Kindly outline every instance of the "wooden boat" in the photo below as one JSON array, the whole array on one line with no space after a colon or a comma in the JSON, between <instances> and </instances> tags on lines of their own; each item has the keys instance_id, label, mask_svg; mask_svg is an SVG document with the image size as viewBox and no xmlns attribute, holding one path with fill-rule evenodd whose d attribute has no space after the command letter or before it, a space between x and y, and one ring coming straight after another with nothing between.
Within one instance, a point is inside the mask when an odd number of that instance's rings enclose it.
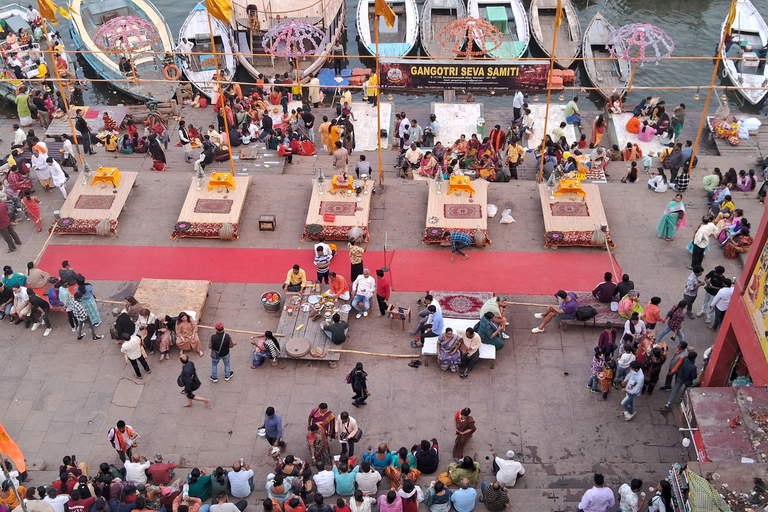
<instances>
[{"instance_id":1,"label":"wooden boat","mask_svg":"<svg viewBox=\"0 0 768 512\"><path fill-rule=\"evenodd\" d=\"M190 82L202 92L210 97L217 86L213 81L216 70L213 53L214 45L218 59L219 74L222 81L228 81L233 78L236 70L236 62L232 37L229 27L219 20L212 17L210 26L206 5L202 2L196 5L180 29L179 40L185 38L190 42L194 43L193 54L186 58L178 57L177 62ZM214 33L213 41L211 40L210 29L212 25Z\"/></svg>"},{"instance_id":2,"label":"wooden boat","mask_svg":"<svg viewBox=\"0 0 768 512\"><path fill-rule=\"evenodd\" d=\"M417 43L419 23L418 9L415 0L396 0L388 2L397 17L393 28L388 27L382 16L379 21L379 55L389 57L399 57L407 55ZM361 43L371 55L376 55L374 26L375 20L375 0L359 0L357 11L357 28Z\"/></svg>"},{"instance_id":3,"label":"wooden boat","mask_svg":"<svg viewBox=\"0 0 768 512\"><path fill-rule=\"evenodd\" d=\"M443 28L455 20L466 17L466 9L462 0L426 0L422 8L420 20L420 30L421 46L428 56L432 58L451 58L456 57L455 53L442 47L438 41L438 35Z\"/></svg>"},{"instance_id":4,"label":"wooden boat","mask_svg":"<svg viewBox=\"0 0 768 512\"><path fill-rule=\"evenodd\" d=\"M139 100L168 101L173 96L180 77L168 72L172 80L166 78L164 54L173 54L173 39L169 28L160 12L149 0L70 0L71 21L70 32L77 49L95 72L117 89ZM128 23L105 40L112 51L105 51L96 44L97 34L100 27L116 18L125 18ZM122 57L132 62L132 68L137 74L136 80L131 73L122 73L119 64ZM147 22L154 27L155 33L149 33L144 28ZM125 34L126 44L121 33Z\"/></svg>"},{"instance_id":5,"label":"wooden boat","mask_svg":"<svg viewBox=\"0 0 768 512\"><path fill-rule=\"evenodd\" d=\"M724 68L723 76L729 78L746 100L753 104L758 104L763 100L768 92L768 65L759 69L758 51L768 44L768 25L753 4L748 0L738 0L736 6L736 15L731 28L733 43L729 48L724 44L721 55ZM725 20L720 33L721 39L726 26ZM745 60L733 60L741 58Z\"/></svg>"},{"instance_id":6,"label":"wooden boat","mask_svg":"<svg viewBox=\"0 0 768 512\"><path fill-rule=\"evenodd\" d=\"M554 60L555 64L563 68L569 68L580 53L582 40L582 33L578 14L570 0L562 0L563 13L557 37ZM532 0L530 10L530 23L532 35L541 49L551 57L555 26L556 15L558 0Z\"/></svg>"},{"instance_id":7,"label":"wooden boat","mask_svg":"<svg viewBox=\"0 0 768 512\"><path fill-rule=\"evenodd\" d=\"M514 59L520 58L526 55L530 40L530 34L528 18L522 0L468 0L468 15L477 18L483 18L498 28L503 33L503 41L500 47L492 51L488 55L495 58ZM476 41L477 45L481 45L482 41ZM486 46L492 43L486 42Z\"/></svg>"},{"instance_id":8,"label":"wooden boat","mask_svg":"<svg viewBox=\"0 0 768 512\"><path fill-rule=\"evenodd\" d=\"M599 11L591 21L584 34L583 54L586 73L590 80L604 98L608 99L614 89L621 95L625 92L629 85L631 71L629 61L612 57L607 45L608 36L614 31L613 27ZM621 54L624 50L623 43L619 43L622 47L617 47L617 53ZM602 59L611 58L610 60L588 60L597 58Z\"/></svg>"},{"instance_id":9,"label":"wooden boat","mask_svg":"<svg viewBox=\"0 0 768 512\"><path fill-rule=\"evenodd\" d=\"M274 26L289 19L298 19L312 24L324 32L326 36L317 51L317 56L311 56L299 59L302 82L306 82L322 68L326 62L326 56L331 54L331 49L340 39L343 31L346 12L344 0L295 0L279 3L272 0L232 0L233 12L231 26L234 31L234 41L238 63L256 79L261 75L267 78L276 74L296 77L296 60L287 58L273 57L265 53L262 43L265 33Z\"/></svg>"}]
</instances>

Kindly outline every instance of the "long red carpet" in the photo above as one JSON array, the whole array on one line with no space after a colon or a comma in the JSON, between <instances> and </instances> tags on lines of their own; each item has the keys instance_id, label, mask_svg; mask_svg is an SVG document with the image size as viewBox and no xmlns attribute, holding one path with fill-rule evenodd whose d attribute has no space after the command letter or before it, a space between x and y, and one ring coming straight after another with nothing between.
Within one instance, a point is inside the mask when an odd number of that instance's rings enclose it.
<instances>
[{"instance_id":1,"label":"long red carpet","mask_svg":"<svg viewBox=\"0 0 768 512\"><path fill-rule=\"evenodd\" d=\"M559 289L589 291L601 280L604 272L612 271L607 253L603 251L575 254L564 252L505 252L468 250L471 259L464 261L457 257L455 263L450 264L450 248L441 250L400 250L388 253L389 276L396 291L421 292L432 289L451 291L490 291L524 295L551 295ZM186 279L230 283L283 283L290 267L297 262L305 269L311 280L315 275L311 249L286 250L273 249L109 246L49 245L39 266L55 275L63 260L68 260L73 268L90 280L138 281L142 278ZM349 263L347 251L339 251L330 269L349 278ZM383 252L372 251L365 254L364 263L373 272L385 265ZM616 272L621 273L617 264Z\"/></svg>"}]
</instances>

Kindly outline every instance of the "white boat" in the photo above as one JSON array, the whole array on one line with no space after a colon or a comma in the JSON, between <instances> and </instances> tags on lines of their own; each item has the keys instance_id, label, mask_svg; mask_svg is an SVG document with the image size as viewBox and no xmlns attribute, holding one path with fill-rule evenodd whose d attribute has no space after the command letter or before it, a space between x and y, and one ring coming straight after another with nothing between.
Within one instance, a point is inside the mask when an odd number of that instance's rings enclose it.
<instances>
[{"instance_id":1,"label":"white boat","mask_svg":"<svg viewBox=\"0 0 768 512\"><path fill-rule=\"evenodd\" d=\"M388 27L383 16L379 16L379 55L389 57L401 57L407 55L417 43L418 38L419 18L418 10L415 0L396 0L387 2L397 16L393 28ZM357 11L357 28L361 43L371 55L376 55L375 34L375 0L359 0Z\"/></svg>"},{"instance_id":2,"label":"white boat","mask_svg":"<svg viewBox=\"0 0 768 512\"><path fill-rule=\"evenodd\" d=\"M584 34L583 54L586 73L593 85L597 88L597 92L607 99L611 96L614 89L623 96L629 86L631 72L630 63L626 60L612 57L607 45L608 37L615 29L599 11L591 21ZM620 55L625 51L624 43L619 42L616 48L616 53Z\"/></svg>"},{"instance_id":3,"label":"white boat","mask_svg":"<svg viewBox=\"0 0 768 512\"><path fill-rule=\"evenodd\" d=\"M233 78L236 70L236 62L234 54L234 47L231 32L228 26L216 18L211 17L211 24L209 25L208 13L205 4L201 2L196 5L182 26L179 35L179 40L185 38L194 44L191 55L187 58L179 57L178 61L184 73L190 82L202 92L210 97L217 87L213 80L216 73L216 65L213 52L214 46L218 57L218 64L221 81L227 82ZM210 31L212 25L214 36L212 41Z\"/></svg>"},{"instance_id":4,"label":"white boat","mask_svg":"<svg viewBox=\"0 0 768 512\"><path fill-rule=\"evenodd\" d=\"M736 15L731 28L733 43L729 48L723 47L721 54L724 70L723 74L728 77L742 95L752 104L758 104L763 100L768 92L768 66L763 65L762 69L759 69L758 51L768 44L768 25L753 4L748 0L738 0L736 6ZM726 25L724 20L720 34L722 39Z\"/></svg>"},{"instance_id":5,"label":"white boat","mask_svg":"<svg viewBox=\"0 0 768 512\"><path fill-rule=\"evenodd\" d=\"M555 64L565 69L569 68L581 51L582 33L579 16L571 1L572 0L561 0L561 7L563 11L560 25L557 31L557 38L554 59ZM530 8L530 24L533 37L543 52L551 57L557 14L558 0L532 0Z\"/></svg>"},{"instance_id":6,"label":"white boat","mask_svg":"<svg viewBox=\"0 0 768 512\"><path fill-rule=\"evenodd\" d=\"M471 17L484 19L498 28L504 37L501 46L492 51L488 55L495 58L516 59L526 56L530 40L529 21L522 0L468 0L468 13ZM485 41L486 47L492 47L493 43ZM476 44L479 45L483 42L476 40Z\"/></svg>"},{"instance_id":7,"label":"white boat","mask_svg":"<svg viewBox=\"0 0 768 512\"><path fill-rule=\"evenodd\" d=\"M438 40L438 35L443 28L454 21L466 17L466 10L463 0L426 0L422 8L420 20L420 33L421 45L428 56L434 59L441 58L453 58L458 54L441 46ZM466 40L458 44L466 44Z\"/></svg>"}]
</instances>

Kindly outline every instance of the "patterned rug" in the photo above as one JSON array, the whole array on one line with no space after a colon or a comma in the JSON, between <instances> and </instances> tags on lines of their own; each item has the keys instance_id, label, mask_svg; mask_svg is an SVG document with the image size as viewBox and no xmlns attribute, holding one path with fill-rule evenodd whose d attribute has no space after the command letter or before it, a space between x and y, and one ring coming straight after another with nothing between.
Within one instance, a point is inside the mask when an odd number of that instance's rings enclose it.
<instances>
[{"instance_id":1,"label":"patterned rug","mask_svg":"<svg viewBox=\"0 0 768 512\"><path fill-rule=\"evenodd\" d=\"M588 207L585 202L557 202L549 205L553 216L576 216L589 217L589 212Z\"/></svg>"},{"instance_id":2,"label":"patterned rug","mask_svg":"<svg viewBox=\"0 0 768 512\"><path fill-rule=\"evenodd\" d=\"M233 200L223 199L198 199L195 206L194 211L195 213L208 214L229 214L232 208Z\"/></svg>"},{"instance_id":3,"label":"patterned rug","mask_svg":"<svg viewBox=\"0 0 768 512\"><path fill-rule=\"evenodd\" d=\"M494 296L492 292L461 292L431 291L430 294L437 300L441 307L444 318L465 319L476 319L479 321L480 316L479 312L484 303Z\"/></svg>"},{"instance_id":4,"label":"patterned rug","mask_svg":"<svg viewBox=\"0 0 768 512\"><path fill-rule=\"evenodd\" d=\"M77 200L75 206L76 209L110 209L115 199L115 195L81 195Z\"/></svg>"},{"instance_id":5,"label":"patterned rug","mask_svg":"<svg viewBox=\"0 0 768 512\"><path fill-rule=\"evenodd\" d=\"M354 216L356 209L356 202L323 201L322 201L320 202L320 215L329 214L333 214L339 216Z\"/></svg>"},{"instance_id":6,"label":"patterned rug","mask_svg":"<svg viewBox=\"0 0 768 512\"><path fill-rule=\"evenodd\" d=\"M482 207L478 204L467 204L463 205L459 204L444 204L444 217L447 219L478 219L482 218Z\"/></svg>"}]
</instances>

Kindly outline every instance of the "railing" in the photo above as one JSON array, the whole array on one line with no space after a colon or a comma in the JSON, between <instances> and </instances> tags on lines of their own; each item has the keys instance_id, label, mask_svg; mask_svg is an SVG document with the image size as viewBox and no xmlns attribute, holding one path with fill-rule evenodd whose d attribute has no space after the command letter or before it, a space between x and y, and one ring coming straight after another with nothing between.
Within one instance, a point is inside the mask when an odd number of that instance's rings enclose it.
<instances>
[{"instance_id":1,"label":"railing","mask_svg":"<svg viewBox=\"0 0 768 512\"><path fill-rule=\"evenodd\" d=\"M278 17L282 20L293 19L320 19L323 23L323 28L327 28L331 23L344 2L343 0L322 0L297 8L273 9L270 0L239 0L233 3L233 19L241 25L238 20L246 20L250 18L248 11L248 5L255 5L258 10L258 17L262 30L268 30Z\"/></svg>"}]
</instances>

